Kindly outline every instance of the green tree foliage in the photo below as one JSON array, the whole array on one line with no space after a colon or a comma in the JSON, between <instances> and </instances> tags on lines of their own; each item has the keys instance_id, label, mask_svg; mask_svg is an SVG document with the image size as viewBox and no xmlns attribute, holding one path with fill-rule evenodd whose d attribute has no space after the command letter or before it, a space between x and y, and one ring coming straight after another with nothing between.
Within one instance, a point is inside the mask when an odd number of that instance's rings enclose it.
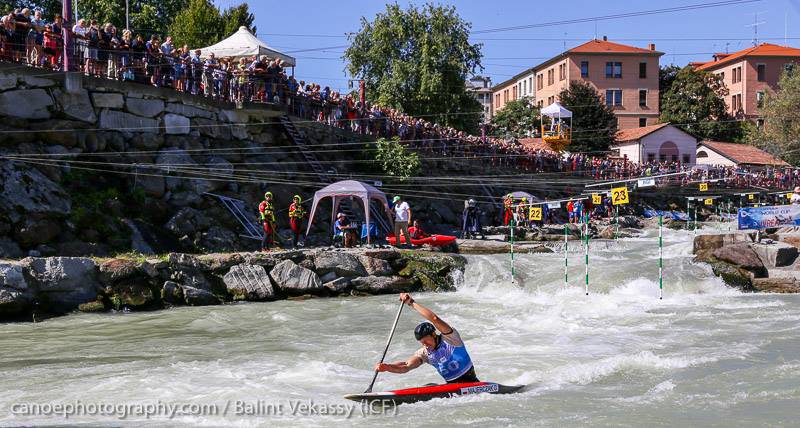
<instances>
[{"instance_id":1,"label":"green tree foliage","mask_svg":"<svg viewBox=\"0 0 800 428\"><path fill-rule=\"evenodd\" d=\"M492 134L498 136L511 136L519 138L529 136L531 132L537 130L540 126L539 113L539 109L530 97L525 97L520 99L509 102L498 112L492 118L491 123L493 130Z\"/></svg>"},{"instance_id":2,"label":"green tree foliage","mask_svg":"<svg viewBox=\"0 0 800 428\"><path fill-rule=\"evenodd\" d=\"M475 98L466 91L465 79L480 68L481 55L481 45L469 43L471 25L459 17L454 7L438 6L427 4L421 8L412 5L404 10L397 4L387 4L385 12L377 14L372 21L362 18L360 31L349 36L351 44L342 57L347 61L346 70L353 76L365 80L368 100L399 109L413 116L424 117L432 121L470 132L476 132L482 108Z\"/></svg>"},{"instance_id":3,"label":"green tree foliage","mask_svg":"<svg viewBox=\"0 0 800 428\"><path fill-rule=\"evenodd\" d=\"M390 140L383 138L377 140L374 153L374 158L381 167L382 171L385 175L398 178L402 180L415 176L419 173L421 166L418 153L408 150L400 143L399 138L396 137Z\"/></svg>"},{"instance_id":4,"label":"green tree foliage","mask_svg":"<svg viewBox=\"0 0 800 428\"><path fill-rule=\"evenodd\" d=\"M751 129L748 136L750 142L762 148L772 154L795 165L800 165L800 73L784 73L779 81L777 92L773 94L768 92L765 97L761 113L765 123L764 127Z\"/></svg>"},{"instance_id":5,"label":"green tree foliage","mask_svg":"<svg viewBox=\"0 0 800 428\"><path fill-rule=\"evenodd\" d=\"M219 29L224 27L220 13L210 0L190 0L188 7L177 15L170 28L169 33L173 38L177 47L185 44L193 48L205 47L213 44L219 41L219 32L209 31L210 29Z\"/></svg>"},{"instance_id":6,"label":"green tree foliage","mask_svg":"<svg viewBox=\"0 0 800 428\"><path fill-rule=\"evenodd\" d=\"M676 73L668 91L662 95L661 112L661 121L672 123L702 139L739 142L743 140L747 126L744 122L738 122L729 114L724 98L729 92L720 75L700 70L687 66Z\"/></svg>"},{"instance_id":7,"label":"green tree foliage","mask_svg":"<svg viewBox=\"0 0 800 428\"><path fill-rule=\"evenodd\" d=\"M257 27L253 25L255 20L254 15L250 12L248 3L243 3L236 6L231 7L225 10L222 14L222 20L224 24L224 30L222 34L220 34L220 38L226 38L233 34L242 26L247 27L249 31L256 35L257 31Z\"/></svg>"},{"instance_id":8,"label":"green tree foliage","mask_svg":"<svg viewBox=\"0 0 800 428\"><path fill-rule=\"evenodd\" d=\"M663 104L663 100L664 94L668 92L670 88L671 88L677 74L681 69L681 67L674 65L667 65L669 66L664 66L659 69L659 97L660 105Z\"/></svg>"},{"instance_id":9,"label":"green tree foliage","mask_svg":"<svg viewBox=\"0 0 800 428\"><path fill-rule=\"evenodd\" d=\"M39 9L43 12L44 18L51 21L56 14L61 14L62 8L61 0L0 0L0 9L6 14L16 8L28 8L32 10Z\"/></svg>"},{"instance_id":10,"label":"green tree foliage","mask_svg":"<svg viewBox=\"0 0 800 428\"><path fill-rule=\"evenodd\" d=\"M129 0L129 13L131 30L144 36L152 34L158 34L162 35L166 33L169 25L178 14L188 6L189 0ZM124 28L126 23L125 16L125 0L78 0L78 13L80 18L95 19L102 23L109 22L119 28Z\"/></svg>"},{"instance_id":11,"label":"green tree foliage","mask_svg":"<svg viewBox=\"0 0 800 428\"><path fill-rule=\"evenodd\" d=\"M572 142L565 150L573 152L598 152L607 151L614 142L617 129L617 121L613 110L605 104L595 88L589 84L581 81L572 81L567 89L563 90L559 95L560 103L573 113L572 126Z\"/></svg>"}]
</instances>

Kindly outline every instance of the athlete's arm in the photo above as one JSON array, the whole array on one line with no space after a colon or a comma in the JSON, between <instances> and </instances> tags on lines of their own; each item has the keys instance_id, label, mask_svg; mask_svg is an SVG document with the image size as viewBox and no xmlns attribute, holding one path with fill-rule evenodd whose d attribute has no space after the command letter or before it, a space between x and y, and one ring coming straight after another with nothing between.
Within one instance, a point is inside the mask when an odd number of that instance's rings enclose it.
<instances>
[{"instance_id":1,"label":"athlete's arm","mask_svg":"<svg viewBox=\"0 0 800 428\"><path fill-rule=\"evenodd\" d=\"M438 331L446 335L452 333L453 330L451 326L437 316L433 311L418 303L407 293L400 293L400 299L403 303L407 304L417 311L421 316L431 322Z\"/></svg>"},{"instance_id":2,"label":"athlete's arm","mask_svg":"<svg viewBox=\"0 0 800 428\"><path fill-rule=\"evenodd\" d=\"M379 372L388 372L402 374L419 367L423 363L422 359L415 355L405 361L403 361L392 363L376 363L375 370Z\"/></svg>"}]
</instances>

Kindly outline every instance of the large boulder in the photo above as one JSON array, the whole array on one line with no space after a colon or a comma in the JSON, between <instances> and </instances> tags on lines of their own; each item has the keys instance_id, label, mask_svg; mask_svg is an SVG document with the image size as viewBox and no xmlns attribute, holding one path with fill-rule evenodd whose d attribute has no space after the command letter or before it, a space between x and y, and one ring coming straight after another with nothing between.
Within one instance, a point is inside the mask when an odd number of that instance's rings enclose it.
<instances>
[{"instance_id":1,"label":"large boulder","mask_svg":"<svg viewBox=\"0 0 800 428\"><path fill-rule=\"evenodd\" d=\"M24 253L17 243L5 236L0 236L0 259L15 259L23 257Z\"/></svg>"},{"instance_id":2,"label":"large boulder","mask_svg":"<svg viewBox=\"0 0 800 428\"><path fill-rule=\"evenodd\" d=\"M48 219L39 219L27 218L14 232L15 240L21 245L26 248L30 248L40 244L50 243L61 234L61 228L58 222Z\"/></svg>"},{"instance_id":3,"label":"large boulder","mask_svg":"<svg viewBox=\"0 0 800 428\"><path fill-rule=\"evenodd\" d=\"M209 291L191 286L183 285L181 287L185 303L191 306L198 306L215 305L220 304L220 300Z\"/></svg>"},{"instance_id":4,"label":"large boulder","mask_svg":"<svg viewBox=\"0 0 800 428\"><path fill-rule=\"evenodd\" d=\"M0 115L16 117L27 119L46 119L50 117L49 108L55 104L50 95L43 89L21 89L0 93Z\"/></svg>"},{"instance_id":5,"label":"large boulder","mask_svg":"<svg viewBox=\"0 0 800 428\"><path fill-rule=\"evenodd\" d=\"M388 276L393 274L394 272L391 266L388 261L376 258L360 255L362 256L358 256L359 260L367 272L368 276Z\"/></svg>"},{"instance_id":6,"label":"large boulder","mask_svg":"<svg viewBox=\"0 0 800 428\"><path fill-rule=\"evenodd\" d=\"M139 263L131 259L119 258L115 258L105 261L100 264L98 268L99 273L98 278L105 285L112 285L127 280L146 277L145 273L141 268Z\"/></svg>"},{"instance_id":7,"label":"large boulder","mask_svg":"<svg viewBox=\"0 0 800 428\"><path fill-rule=\"evenodd\" d=\"M273 280L283 292L289 295L300 295L319 292L323 289L321 280L315 272L297 265L296 263L290 260L284 260L276 265L270 272L270 275Z\"/></svg>"},{"instance_id":8,"label":"large boulder","mask_svg":"<svg viewBox=\"0 0 800 428\"><path fill-rule=\"evenodd\" d=\"M790 266L794 263L798 256L798 248L785 242L773 242L775 243L763 244L761 243L753 244L753 249L758 255L763 263L768 267L783 267Z\"/></svg>"},{"instance_id":9,"label":"large boulder","mask_svg":"<svg viewBox=\"0 0 800 428\"><path fill-rule=\"evenodd\" d=\"M165 228L177 236L180 237L193 234L202 231L206 230L214 223L211 219L200 211L190 207L184 207L177 213L166 223Z\"/></svg>"},{"instance_id":10,"label":"large boulder","mask_svg":"<svg viewBox=\"0 0 800 428\"><path fill-rule=\"evenodd\" d=\"M317 253L314 257L314 263L319 274L323 275L333 271L340 277L356 277L367 276L367 272L358 257L352 254L340 251L330 251L324 250Z\"/></svg>"},{"instance_id":11,"label":"large boulder","mask_svg":"<svg viewBox=\"0 0 800 428\"><path fill-rule=\"evenodd\" d=\"M761 292L776 293L800 293L800 282L792 278L759 278L753 280L753 288Z\"/></svg>"},{"instance_id":12,"label":"large boulder","mask_svg":"<svg viewBox=\"0 0 800 428\"><path fill-rule=\"evenodd\" d=\"M174 148L166 148L161 150L156 158L155 163L159 168L161 174L169 175L172 172L179 172L188 168L194 171L201 168L188 152L182 149ZM211 181L200 179L188 179L173 177L168 177L166 180L166 186L168 190L173 191L179 188L188 188L195 194L201 194L215 189L215 185Z\"/></svg>"},{"instance_id":13,"label":"large boulder","mask_svg":"<svg viewBox=\"0 0 800 428\"><path fill-rule=\"evenodd\" d=\"M121 93L111 93L95 92L91 94L92 100L96 108L104 108L119 109L123 108L124 104L124 99Z\"/></svg>"},{"instance_id":14,"label":"large boulder","mask_svg":"<svg viewBox=\"0 0 800 428\"><path fill-rule=\"evenodd\" d=\"M40 214L44 216L67 216L71 211L71 204L69 196L60 186L52 181L38 170L23 164L11 162L0 162L0 212L7 213L11 221L15 223L28 216Z\"/></svg>"},{"instance_id":15,"label":"large boulder","mask_svg":"<svg viewBox=\"0 0 800 428\"><path fill-rule=\"evenodd\" d=\"M355 290L372 294L388 294L413 291L418 288L418 283L409 278L397 276L385 277L368 276L366 277L359 277L351 279L351 285Z\"/></svg>"},{"instance_id":16,"label":"large boulder","mask_svg":"<svg viewBox=\"0 0 800 428\"><path fill-rule=\"evenodd\" d=\"M91 259L72 257L33 258L27 266L27 274L33 281L33 286L38 292L38 296L46 308L58 312L67 312L76 308L82 303L96 300L101 288L96 278L96 265Z\"/></svg>"},{"instance_id":17,"label":"large boulder","mask_svg":"<svg viewBox=\"0 0 800 428\"><path fill-rule=\"evenodd\" d=\"M232 267L228 273L223 278L227 291L232 295L234 300L259 301L269 300L275 298L275 291L266 270L261 266L255 265L241 264Z\"/></svg>"},{"instance_id":18,"label":"large boulder","mask_svg":"<svg viewBox=\"0 0 800 428\"><path fill-rule=\"evenodd\" d=\"M713 256L718 259L740 267L752 272L758 277L766 276L766 270L765 265L753 249L750 244L744 243L736 244L724 246L713 251Z\"/></svg>"},{"instance_id":19,"label":"large boulder","mask_svg":"<svg viewBox=\"0 0 800 428\"><path fill-rule=\"evenodd\" d=\"M135 129L138 132L156 134L159 132L159 128L160 120L142 117L132 114L119 111L105 109L100 112L99 126L101 129L116 130L118 131Z\"/></svg>"},{"instance_id":20,"label":"large boulder","mask_svg":"<svg viewBox=\"0 0 800 428\"><path fill-rule=\"evenodd\" d=\"M164 115L164 119L165 133L172 135L184 135L189 134L190 130L190 119L184 116L176 114L169 113Z\"/></svg>"},{"instance_id":21,"label":"large boulder","mask_svg":"<svg viewBox=\"0 0 800 428\"><path fill-rule=\"evenodd\" d=\"M185 302L182 287L178 284L172 281L167 281L162 285L161 296L162 300L168 303L173 305L182 304Z\"/></svg>"},{"instance_id":22,"label":"large boulder","mask_svg":"<svg viewBox=\"0 0 800 428\"><path fill-rule=\"evenodd\" d=\"M182 103L168 103L166 106L166 111L170 113L178 114L184 116L192 118L199 117L203 118L212 119L214 116L213 112L200 108Z\"/></svg>"},{"instance_id":23,"label":"large boulder","mask_svg":"<svg viewBox=\"0 0 800 428\"><path fill-rule=\"evenodd\" d=\"M110 298L115 309L121 309L125 308L139 310L155 309L160 307L159 303L160 295L156 294L151 287L145 283L133 281L125 281L105 288L105 292Z\"/></svg>"},{"instance_id":24,"label":"large boulder","mask_svg":"<svg viewBox=\"0 0 800 428\"><path fill-rule=\"evenodd\" d=\"M67 117L89 123L94 123L98 120L89 97L88 90L82 89L74 92L58 90L54 90L54 96L56 100L61 107L61 110Z\"/></svg>"},{"instance_id":25,"label":"large boulder","mask_svg":"<svg viewBox=\"0 0 800 428\"><path fill-rule=\"evenodd\" d=\"M29 308L33 298L32 290L29 287L27 281L24 276L23 265L18 263L0 263L0 320L10 319L16 317L25 312Z\"/></svg>"},{"instance_id":26,"label":"large boulder","mask_svg":"<svg viewBox=\"0 0 800 428\"><path fill-rule=\"evenodd\" d=\"M201 233L198 246L206 251L233 251L237 249L238 245L238 237L236 233L226 228L219 226L212 226L205 232Z\"/></svg>"},{"instance_id":27,"label":"large boulder","mask_svg":"<svg viewBox=\"0 0 800 428\"><path fill-rule=\"evenodd\" d=\"M127 111L136 115L151 118L156 116L164 111L165 105L162 100L154 99L143 99L128 96L125 103Z\"/></svg>"}]
</instances>

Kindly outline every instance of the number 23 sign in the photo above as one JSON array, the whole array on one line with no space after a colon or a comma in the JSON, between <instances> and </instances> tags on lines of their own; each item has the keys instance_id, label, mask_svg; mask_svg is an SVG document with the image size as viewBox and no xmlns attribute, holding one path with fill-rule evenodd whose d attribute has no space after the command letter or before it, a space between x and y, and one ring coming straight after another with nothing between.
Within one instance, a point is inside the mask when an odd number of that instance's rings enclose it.
<instances>
[{"instance_id":1,"label":"number 23 sign","mask_svg":"<svg viewBox=\"0 0 800 428\"><path fill-rule=\"evenodd\" d=\"M627 187L620 187L618 188L614 188L611 190L612 196L612 204L615 205L629 204L629 196Z\"/></svg>"}]
</instances>

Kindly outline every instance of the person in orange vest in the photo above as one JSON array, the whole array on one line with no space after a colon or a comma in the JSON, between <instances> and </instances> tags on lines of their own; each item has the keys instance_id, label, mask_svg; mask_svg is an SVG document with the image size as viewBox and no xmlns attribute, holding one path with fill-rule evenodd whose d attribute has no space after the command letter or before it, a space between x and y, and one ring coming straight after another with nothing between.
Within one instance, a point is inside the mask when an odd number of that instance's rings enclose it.
<instances>
[{"instance_id":1,"label":"person in orange vest","mask_svg":"<svg viewBox=\"0 0 800 428\"><path fill-rule=\"evenodd\" d=\"M275 221L274 207L272 201L273 196L271 192L265 192L264 199L259 205L260 220L263 226L262 247L262 251L269 251L270 246L274 244Z\"/></svg>"},{"instance_id":2,"label":"person in orange vest","mask_svg":"<svg viewBox=\"0 0 800 428\"><path fill-rule=\"evenodd\" d=\"M302 198L298 195L294 195L292 204L290 205L289 210L290 227L293 234L293 247L296 249L302 229L302 220L307 215L302 205Z\"/></svg>"},{"instance_id":3,"label":"person in orange vest","mask_svg":"<svg viewBox=\"0 0 800 428\"><path fill-rule=\"evenodd\" d=\"M514 211L513 206L513 197L509 193L503 200L504 211L504 215L503 222L504 226L508 226L513 218Z\"/></svg>"}]
</instances>

